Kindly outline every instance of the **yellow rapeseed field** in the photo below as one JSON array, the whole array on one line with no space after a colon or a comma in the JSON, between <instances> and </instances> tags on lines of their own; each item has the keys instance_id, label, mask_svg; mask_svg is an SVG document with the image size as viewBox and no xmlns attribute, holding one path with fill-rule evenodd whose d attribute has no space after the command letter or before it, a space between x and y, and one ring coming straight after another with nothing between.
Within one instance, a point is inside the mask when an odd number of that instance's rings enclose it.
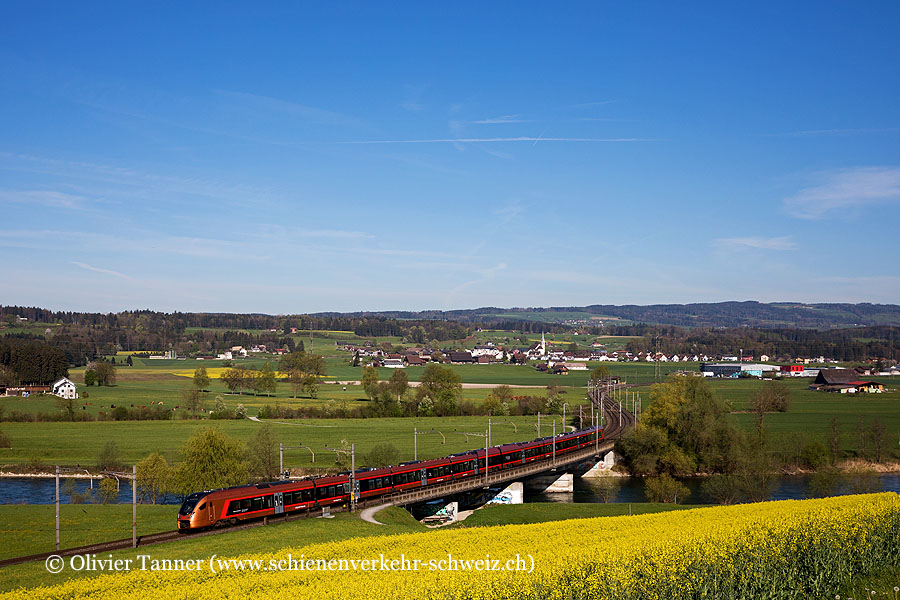
<instances>
[{"instance_id":1,"label":"yellow rapeseed field","mask_svg":"<svg viewBox=\"0 0 900 600\"><path fill-rule=\"evenodd\" d=\"M572 598L672 600L694 598L729 599L834 598L834 591L850 577L894 563L900 554L900 497L892 493L815 500L774 502L670 512L630 517L584 519L537 524L465 529L350 540L240 557L243 563L201 557L200 571L139 571L71 581L57 586L12 592L0 598L125 598L135 596L171 599L261 597L267 600L308 598L377 599L460 598L470 599L519 598L563 599ZM147 552L157 558L165 552L158 546Z\"/></svg>"}]
</instances>

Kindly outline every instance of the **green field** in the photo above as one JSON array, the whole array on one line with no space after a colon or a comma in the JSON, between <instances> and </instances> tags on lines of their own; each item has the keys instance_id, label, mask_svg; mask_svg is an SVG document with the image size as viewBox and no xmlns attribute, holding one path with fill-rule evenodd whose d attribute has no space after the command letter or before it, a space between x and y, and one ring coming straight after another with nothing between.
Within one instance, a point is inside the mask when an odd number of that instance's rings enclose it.
<instances>
[{"instance_id":1,"label":"green field","mask_svg":"<svg viewBox=\"0 0 900 600\"><path fill-rule=\"evenodd\" d=\"M132 534L132 506L120 504L60 504L60 549L77 547L104 541L130 538ZM55 550L55 505L3 505L0 509L0 529L5 543L0 548L0 560ZM138 514L138 536L173 530L175 506L150 505L142 504L137 506Z\"/></svg>"},{"instance_id":2,"label":"green field","mask_svg":"<svg viewBox=\"0 0 900 600\"><path fill-rule=\"evenodd\" d=\"M120 460L126 464L134 464L153 452L158 452L171 461L178 461L178 451L197 428L214 426L244 443L261 427L260 423L245 419L234 421L214 421L202 420L16 423L4 423L2 429L11 439L12 449L0 449L0 462L17 465L39 462L45 465L94 465L102 446L112 439L119 448ZM446 444L438 434L419 435L418 440L418 458L435 458L482 446L485 439L471 436L467 440L461 432L482 433L487 429L488 417L432 417L427 418L355 419L331 419L273 422L272 426L277 440L289 446L309 445L316 454L316 463L311 462L311 454L308 450L294 449L285 451L285 468L335 468L335 454L327 448L340 448L341 440L356 444L356 451L360 457L378 443L389 442L399 448L403 460L413 460L413 428L421 432L434 430L443 432ZM495 417L491 437L495 444L537 438L537 417ZM541 420L543 435L552 433L552 419L545 416ZM562 431L561 417L555 418L557 431Z\"/></svg>"}]
</instances>

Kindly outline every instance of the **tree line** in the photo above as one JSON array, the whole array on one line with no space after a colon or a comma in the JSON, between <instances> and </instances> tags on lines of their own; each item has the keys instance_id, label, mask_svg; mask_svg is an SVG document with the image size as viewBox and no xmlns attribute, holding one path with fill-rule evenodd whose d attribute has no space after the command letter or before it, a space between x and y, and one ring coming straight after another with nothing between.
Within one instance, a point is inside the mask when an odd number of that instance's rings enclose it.
<instances>
[{"instance_id":1,"label":"tree line","mask_svg":"<svg viewBox=\"0 0 900 600\"><path fill-rule=\"evenodd\" d=\"M45 343L18 337L6 336L0 340L0 385L19 385L23 384L46 385L68 375L68 361L64 352Z\"/></svg>"}]
</instances>

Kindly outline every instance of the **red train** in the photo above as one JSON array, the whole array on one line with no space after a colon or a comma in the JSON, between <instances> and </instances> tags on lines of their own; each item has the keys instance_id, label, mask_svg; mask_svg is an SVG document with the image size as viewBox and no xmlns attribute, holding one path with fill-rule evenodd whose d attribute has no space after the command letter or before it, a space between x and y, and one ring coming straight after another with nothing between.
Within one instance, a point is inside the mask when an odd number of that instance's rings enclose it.
<instances>
[{"instance_id":1,"label":"red train","mask_svg":"<svg viewBox=\"0 0 900 600\"><path fill-rule=\"evenodd\" d=\"M348 504L350 499L350 485L349 472L338 475L256 484L192 493L184 501L177 516L178 530L185 531L223 525L232 525L245 520L286 513L308 511L314 508ZM389 467L355 471L358 500L365 500L389 494L395 491L403 491L485 474L485 448L433 460L408 462ZM554 437L547 437L531 441L512 443L488 449L487 469L491 471L505 469L552 457ZM590 446L603 438L603 428L593 427L555 436L555 452L559 456Z\"/></svg>"}]
</instances>

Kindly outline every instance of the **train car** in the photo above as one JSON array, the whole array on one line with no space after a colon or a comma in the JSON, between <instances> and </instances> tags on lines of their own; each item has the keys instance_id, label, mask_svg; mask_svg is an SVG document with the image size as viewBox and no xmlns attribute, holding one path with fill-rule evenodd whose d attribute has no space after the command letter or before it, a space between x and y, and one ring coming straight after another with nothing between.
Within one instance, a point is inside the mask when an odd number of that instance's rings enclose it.
<instances>
[{"instance_id":1,"label":"train car","mask_svg":"<svg viewBox=\"0 0 900 600\"><path fill-rule=\"evenodd\" d=\"M387 494L391 492L393 488L393 475L391 467L365 470L360 470L355 472L355 480L357 481L359 498L364 499Z\"/></svg>"},{"instance_id":2,"label":"train car","mask_svg":"<svg viewBox=\"0 0 900 600\"><path fill-rule=\"evenodd\" d=\"M320 477L313 479L315 487L316 503L316 507L321 507L335 505L344 504L349 502L349 475L332 476Z\"/></svg>"},{"instance_id":3,"label":"train car","mask_svg":"<svg viewBox=\"0 0 900 600\"><path fill-rule=\"evenodd\" d=\"M425 483L425 479L421 466L423 461L412 461L391 467L392 479L392 491L402 491L422 487Z\"/></svg>"},{"instance_id":4,"label":"train car","mask_svg":"<svg viewBox=\"0 0 900 600\"><path fill-rule=\"evenodd\" d=\"M419 466L423 479L423 485L435 485L451 481L452 475L451 462L449 458L440 458L421 462Z\"/></svg>"},{"instance_id":5,"label":"train car","mask_svg":"<svg viewBox=\"0 0 900 600\"><path fill-rule=\"evenodd\" d=\"M198 529L225 524L236 524L240 521L312 508L315 504L314 491L312 480L286 481L240 486L191 494L185 500L179 510L177 521L179 530Z\"/></svg>"},{"instance_id":6,"label":"train car","mask_svg":"<svg viewBox=\"0 0 900 600\"><path fill-rule=\"evenodd\" d=\"M450 456L452 479L455 480L462 479L473 476L477 474L477 461L478 457L476 452L465 452Z\"/></svg>"}]
</instances>

